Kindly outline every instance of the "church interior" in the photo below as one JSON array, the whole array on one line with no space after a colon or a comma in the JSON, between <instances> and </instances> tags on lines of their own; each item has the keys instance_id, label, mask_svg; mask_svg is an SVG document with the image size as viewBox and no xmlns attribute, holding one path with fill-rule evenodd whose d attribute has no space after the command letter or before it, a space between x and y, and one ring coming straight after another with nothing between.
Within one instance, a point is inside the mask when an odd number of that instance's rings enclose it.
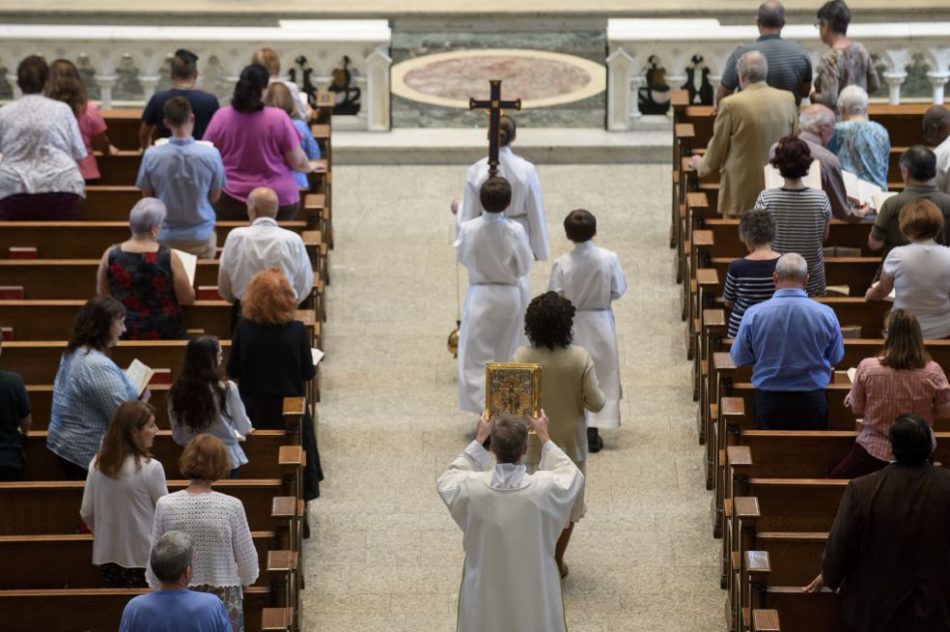
<instances>
[{"instance_id":1,"label":"church interior","mask_svg":"<svg viewBox=\"0 0 950 632\"><path fill-rule=\"evenodd\" d=\"M172 68L181 48L197 57L193 89L210 93L226 109L255 52L265 47L279 54L277 80L295 83L308 111L301 123L320 157L308 156L295 218L270 221L299 236L313 282L293 314L320 355L303 391L283 399L283 425L262 427L239 441L248 462L213 487L242 501L261 572L244 590L242 631L362 632L479 630L460 615L468 563L462 531L435 488L447 466L475 439L479 413L460 409L459 337L471 285L483 285L457 256L460 225L455 214L476 165L497 148L489 123L492 109L517 121L517 135L502 147L535 165L549 255L530 262L527 300L547 292L555 263L575 249L564 228L568 212L585 208L597 217L595 245L617 254L628 288L611 306L619 390L619 422L601 428L602 450L583 445L586 513L573 530L560 583L562 622L550 632L818 632L861 629L843 615L844 591L804 592L821 567L847 481L828 476L866 426L847 400L852 389L846 371L881 351L889 303L865 298L887 255L868 246L878 203L862 221L829 217L821 250L828 292L814 299L837 318L844 347L826 384L827 420L822 430L767 429L758 422L753 368L734 362L724 290L731 263L749 254L738 214L723 211L728 167L698 171L695 162L725 134L721 82L736 48L757 41L757 2L608 0L592 4L551 0L459 4L422 0L361 0L258 3L241 0L139 2L38 0L27 5L0 0L0 198L13 149L5 145L3 110L26 98L17 67L27 56L71 60L107 128L106 150L89 143L100 175L84 181L78 215L68 220L5 215L0 199L0 374L16 373L24 383L33 425L15 429L21 415L3 392L0 467L11 445L22 446L22 477L0 481L1 629L78 632L158 629L127 627L122 609L149 587L106 587L92 563L95 531L79 519L85 479L67 480L57 468L66 457L52 447L63 368L81 311L101 290L111 247L129 239L130 211L155 185L142 186L151 127L142 142L143 111L156 95L180 89ZM950 82L950 5L934 0L850 0L850 37L862 44L878 85L865 88L866 117L890 134L882 196L914 187L903 154L916 145L936 151L938 168L950 169L950 142L928 135L925 119ZM192 302L180 308L187 335L119 340L106 355L122 370L138 359L154 371L146 385L158 429L151 452L164 467L168 493L192 489L169 418L192 338L211 335L219 338L219 370L236 379L238 313L249 300L227 301L219 290L227 241L251 222L217 216L212 257L198 256L190 275ZM818 1L786 0L782 38L800 44L811 76L828 56ZM950 342L924 335L925 352L944 370L950 367ZM311 428L319 449L319 497L303 491L314 460L305 437ZM932 419L936 467L950 442L946 418ZM501 99L521 102L500 110L488 99L491 80L501 80ZM232 164L225 156L226 193L251 209L253 196L232 194ZM795 109L794 133L809 102L807 92ZM950 604L950 585L932 599ZM760 184L763 164L750 165Z\"/></svg>"}]
</instances>

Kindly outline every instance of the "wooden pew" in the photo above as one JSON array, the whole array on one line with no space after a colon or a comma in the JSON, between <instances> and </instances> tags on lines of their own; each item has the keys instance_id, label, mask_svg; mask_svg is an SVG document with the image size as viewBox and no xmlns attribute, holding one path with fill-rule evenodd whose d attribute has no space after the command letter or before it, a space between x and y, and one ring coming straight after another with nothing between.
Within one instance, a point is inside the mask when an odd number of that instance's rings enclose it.
<instances>
[{"instance_id":1,"label":"wooden pew","mask_svg":"<svg viewBox=\"0 0 950 632\"><path fill-rule=\"evenodd\" d=\"M0 513L6 517L0 526L0 535L64 534L77 532L79 524L79 512L84 485L83 481L30 481L32 482L0 483ZM274 500L285 496L285 481L279 478L262 479L240 479L219 481L215 485L216 491L237 497L243 502L251 530L271 530L278 525L294 518L294 506L288 509ZM169 492L184 489L190 482L185 480L168 480Z\"/></svg>"},{"instance_id":2,"label":"wooden pew","mask_svg":"<svg viewBox=\"0 0 950 632\"><path fill-rule=\"evenodd\" d=\"M824 259L826 281L828 286L848 286L850 296L863 297L865 292L872 282L877 271L880 267L882 262L881 257L828 257ZM730 263L736 259L735 257L724 257L710 259L711 268L717 272L717 285L712 289L716 296L721 297L727 271Z\"/></svg>"},{"instance_id":3,"label":"wooden pew","mask_svg":"<svg viewBox=\"0 0 950 632\"><path fill-rule=\"evenodd\" d=\"M33 630L64 632L114 632L118 629L123 609L130 599L148 591L144 589L69 589L19 590L0 590L0 610L3 614L4 628L12 631ZM243 602L246 632L262 632L266 630L288 630L290 625L275 627L275 596L269 588L256 586L245 589ZM285 616L282 607L278 619Z\"/></svg>"},{"instance_id":4,"label":"wooden pew","mask_svg":"<svg viewBox=\"0 0 950 632\"><path fill-rule=\"evenodd\" d=\"M30 402L33 421L31 428L31 432L47 430L51 414L53 388L52 384L26 384L27 392ZM155 408L156 423L161 430L171 430L167 412L167 403L170 384L152 382L149 386L151 396L148 403Z\"/></svg>"},{"instance_id":5,"label":"wooden pew","mask_svg":"<svg viewBox=\"0 0 950 632\"><path fill-rule=\"evenodd\" d=\"M103 252L112 245L123 242L130 237L128 222L109 222L79 221L77 222L0 222L0 258L8 257L10 247L36 247L36 257L65 259L101 257ZM248 222L227 221L218 223L216 229L219 247L223 246L228 233L235 228L247 226ZM291 222L280 222L281 227L303 234L308 229L305 222L296 220ZM309 249L317 248L320 240L317 234L318 240L307 242Z\"/></svg>"},{"instance_id":6,"label":"wooden pew","mask_svg":"<svg viewBox=\"0 0 950 632\"><path fill-rule=\"evenodd\" d=\"M27 342L14 340L4 343L0 357L0 370L14 371L20 374L26 384L49 385L53 383L60 359L67 345L64 340ZM135 359L139 359L144 363L154 369L170 369L171 379L175 379L180 371L187 341L183 340L173 341L120 341L111 351L111 357L121 367L127 367ZM223 361L226 365L231 343L230 339L222 339L220 343L225 357Z\"/></svg>"},{"instance_id":7,"label":"wooden pew","mask_svg":"<svg viewBox=\"0 0 950 632\"><path fill-rule=\"evenodd\" d=\"M76 315L86 300L0 300L0 323L13 328L15 340L59 340L70 331ZM231 337L231 305L222 299L213 301L197 301L191 306L183 307L186 328L191 329L201 329L206 333L226 339Z\"/></svg>"},{"instance_id":8,"label":"wooden pew","mask_svg":"<svg viewBox=\"0 0 950 632\"><path fill-rule=\"evenodd\" d=\"M9 568L17 568L16 573L7 573L0 577L0 590L29 589L98 588L102 586L99 570L91 563L93 538L92 534L57 534L53 535L30 535L0 536L0 557ZM263 570L269 551L278 549L280 545L275 530L252 531L252 537ZM263 571L256 585L267 585L270 577Z\"/></svg>"},{"instance_id":9,"label":"wooden pew","mask_svg":"<svg viewBox=\"0 0 950 632\"><path fill-rule=\"evenodd\" d=\"M127 185L135 183L141 162L142 154L139 150L121 150L116 154L106 156L98 153L96 157L100 172L100 179L98 184L107 185ZM322 192L322 183L328 175L327 171L313 172L310 177L319 183L315 190ZM322 158L319 162L323 164L323 168L326 169L326 160Z\"/></svg>"},{"instance_id":10,"label":"wooden pew","mask_svg":"<svg viewBox=\"0 0 950 632\"><path fill-rule=\"evenodd\" d=\"M87 185L86 190L86 196L81 207L80 216L81 221L112 221L127 222L129 212L134 205L142 196L141 192L131 184L124 185ZM319 222L323 221L323 216L329 209L325 208L326 196L322 193L301 192L304 202L296 219L307 222L309 228L315 228L321 230Z\"/></svg>"},{"instance_id":11,"label":"wooden pew","mask_svg":"<svg viewBox=\"0 0 950 632\"><path fill-rule=\"evenodd\" d=\"M300 437L283 430L257 430L240 445L250 461L239 468L240 479L261 479L270 476L284 468L293 468L299 455L292 451L282 451L281 448L292 445ZM30 481L55 481L62 479L62 468L53 454L46 447L47 431L31 430L27 436L22 439L25 459L24 479ZM178 466L178 461L184 449L173 441L170 430L162 430L157 434L151 453L163 465L167 479L183 479Z\"/></svg>"}]
</instances>

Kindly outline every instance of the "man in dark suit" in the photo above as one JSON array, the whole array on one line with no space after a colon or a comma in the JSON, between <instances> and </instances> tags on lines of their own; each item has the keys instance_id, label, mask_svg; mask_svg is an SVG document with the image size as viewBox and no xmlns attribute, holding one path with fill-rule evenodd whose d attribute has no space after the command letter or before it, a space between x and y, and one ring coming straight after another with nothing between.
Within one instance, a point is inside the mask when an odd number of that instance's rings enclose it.
<instances>
[{"instance_id":1,"label":"man in dark suit","mask_svg":"<svg viewBox=\"0 0 950 632\"><path fill-rule=\"evenodd\" d=\"M895 461L881 471L852 480L846 489L826 546L821 573L803 590L814 593L826 586L834 591L840 588L844 621L856 632L950 632L950 471L930 464L933 442L930 426L921 417L906 414L898 417L888 433Z\"/></svg>"}]
</instances>

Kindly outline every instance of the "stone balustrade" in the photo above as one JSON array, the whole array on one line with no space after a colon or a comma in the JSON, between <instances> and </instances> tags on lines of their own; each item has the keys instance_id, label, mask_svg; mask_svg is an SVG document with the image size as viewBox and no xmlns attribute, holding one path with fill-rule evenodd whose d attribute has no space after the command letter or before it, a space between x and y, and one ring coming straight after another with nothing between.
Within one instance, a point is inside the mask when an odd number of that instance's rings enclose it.
<instances>
[{"instance_id":1,"label":"stone balustrade","mask_svg":"<svg viewBox=\"0 0 950 632\"><path fill-rule=\"evenodd\" d=\"M641 115L637 97L641 89L647 87L647 74L653 58L665 81L671 88L680 88L691 79L699 88L703 74L715 90L729 56L737 46L754 41L759 36L755 25L725 26L714 19L613 19L608 21L608 101L607 125L609 130L628 130ZM901 103L903 88L913 80L913 97L932 99L936 103L944 103L945 85L950 78L950 22L854 23L848 29L848 36L865 45L877 64L882 80L882 95L873 95L895 104ZM817 27L810 25L787 25L783 30L782 37L799 42L808 52L814 67L827 48L819 39Z\"/></svg>"},{"instance_id":2,"label":"stone balustrade","mask_svg":"<svg viewBox=\"0 0 950 632\"><path fill-rule=\"evenodd\" d=\"M240 72L256 49L266 46L278 50L282 61L282 76L292 78L302 87L336 92L338 105L347 101L346 110L354 113L335 119L335 124L375 131L390 130L390 56L391 30L386 20L281 20L276 27L178 27L86 25L0 25L0 99L17 97L15 70L19 60L30 54L39 54L48 60L66 58L77 64L92 98L99 100L105 108L127 105L141 106L155 91L171 87L167 63L177 48L186 48L199 56L199 86L227 102Z\"/></svg>"}]
</instances>

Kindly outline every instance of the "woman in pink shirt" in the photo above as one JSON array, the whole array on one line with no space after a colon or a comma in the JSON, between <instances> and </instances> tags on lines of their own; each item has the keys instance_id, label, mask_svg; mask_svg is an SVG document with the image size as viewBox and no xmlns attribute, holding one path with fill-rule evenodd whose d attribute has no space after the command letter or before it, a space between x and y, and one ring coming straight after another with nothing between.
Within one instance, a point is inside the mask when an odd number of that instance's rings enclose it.
<instances>
[{"instance_id":1,"label":"woman in pink shirt","mask_svg":"<svg viewBox=\"0 0 950 632\"><path fill-rule=\"evenodd\" d=\"M236 85L230 106L219 109L212 118L202 140L212 142L220 152L224 164L227 183L218 202L214 204L218 220L243 220L247 218L246 200L249 193L257 187L268 187L277 192L279 203L277 220L289 220L295 217L299 209L300 191L293 172L309 173L314 169L300 145L300 137L289 116L283 110L265 106L263 101L269 78L266 68L253 64L244 68Z\"/></svg>"},{"instance_id":2,"label":"woman in pink shirt","mask_svg":"<svg viewBox=\"0 0 950 632\"><path fill-rule=\"evenodd\" d=\"M70 106L76 116L80 132L87 151L86 157L79 162L80 173L87 184L98 181L100 174L95 156L92 152L93 148L105 155L111 155L119 151L109 143L107 127L98 107L88 102L87 94L77 68L70 60L58 59L50 64L50 80L46 97L63 102Z\"/></svg>"},{"instance_id":3,"label":"woman in pink shirt","mask_svg":"<svg viewBox=\"0 0 950 632\"><path fill-rule=\"evenodd\" d=\"M878 356L862 360L857 369L852 388L845 401L855 414L863 417L860 430L852 450L831 472L830 478L855 478L884 468L892 459L888 435L890 427L899 415L911 413L925 419L932 427L935 418L950 417L950 385L941 367L931 359L924 346L920 327L915 315L902 309L894 309L887 318L884 347Z\"/></svg>"}]
</instances>

